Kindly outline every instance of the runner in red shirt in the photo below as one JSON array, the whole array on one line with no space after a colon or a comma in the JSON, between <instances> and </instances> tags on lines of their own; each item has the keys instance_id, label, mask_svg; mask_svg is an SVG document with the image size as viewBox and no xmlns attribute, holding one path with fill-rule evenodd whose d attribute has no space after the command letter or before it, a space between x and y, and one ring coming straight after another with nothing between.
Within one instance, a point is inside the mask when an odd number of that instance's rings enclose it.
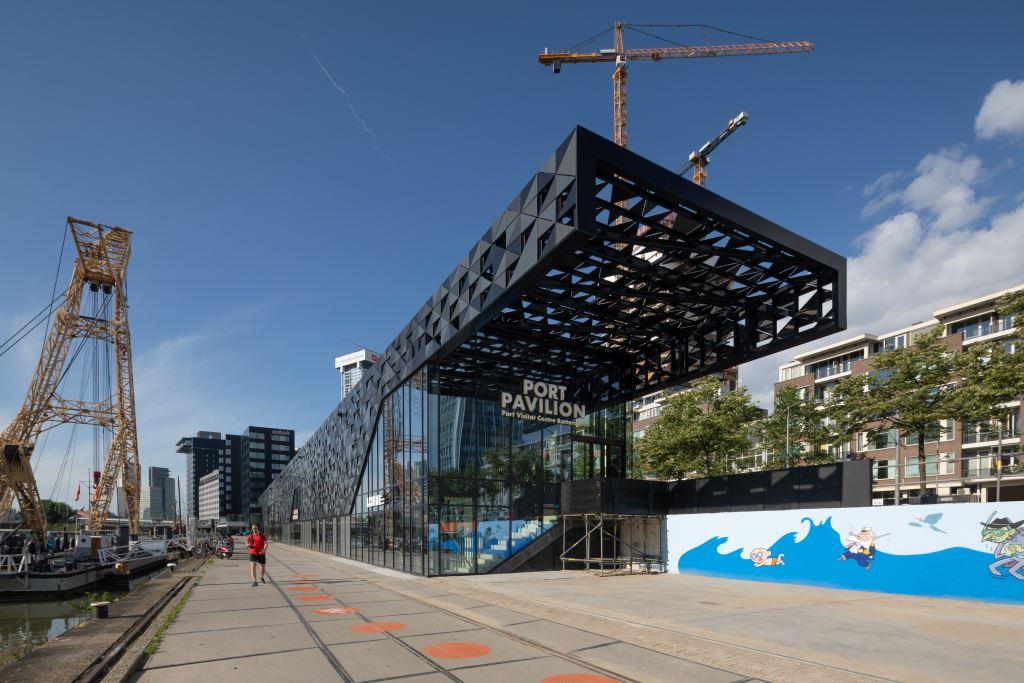
<instances>
[{"instance_id":1,"label":"runner in red shirt","mask_svg":"<svg viewBox=\"0 0 1024 683\"><path fill-rule=\"evenodd\" d=\"M256 568L258 563L260 567L260 581L265 583L266 549L269 543L267 536L261 532L258 525L252 524L252 533L247 537L246 544L249 550L250 567L253 587L257 586Z\"/></svg>"}]
</instances>

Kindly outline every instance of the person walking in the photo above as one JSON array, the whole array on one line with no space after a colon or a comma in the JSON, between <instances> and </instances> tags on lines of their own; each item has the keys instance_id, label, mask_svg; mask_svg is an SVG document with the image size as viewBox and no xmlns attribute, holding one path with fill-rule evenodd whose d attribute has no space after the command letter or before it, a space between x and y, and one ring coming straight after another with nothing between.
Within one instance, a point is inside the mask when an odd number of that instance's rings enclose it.
<instances>
[{"instance_id":1,"label":"person walking","mask_svg":"<svg viewBox=\"0 0 1024 683\"><path fill-rule=\"evenodd\" d=\"M266 549L268 545L268 540L265 534L263 534L257 524L253 524L251 528L252 532L247 538L246 545L249 550L250 569L251 573L253 587L257 586L256 568L258 564L260 568L260 582L265 583L266 557Z\"/></svg>"}]
</instances>

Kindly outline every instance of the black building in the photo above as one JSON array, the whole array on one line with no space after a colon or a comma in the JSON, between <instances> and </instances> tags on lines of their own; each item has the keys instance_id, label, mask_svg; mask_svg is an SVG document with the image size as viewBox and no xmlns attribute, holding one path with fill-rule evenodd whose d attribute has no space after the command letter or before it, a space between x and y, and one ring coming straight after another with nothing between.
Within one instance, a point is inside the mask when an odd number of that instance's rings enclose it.
<instances>
[{"instance_id":1,"label":"black building","mask_svg":"<svg viewBox=\"0 0 1024 683\"><path fill-rule=\"evenodd\" d=\"M249 426L241 438L242 452L239 482L240 486L241 513L249 522L262 523L262 518L259 502L259 498L269 484L281 473L291 460L295 452L294 430L265 427Z\"/></svg>"},{"instance_id":2,"label":"black building","mask_svg":"<svg viewBox=\"0 0 1024 683\"><path fill-rule=\"evenodd\" d=\"M633 476L630 400L842 330L845 326L845 259L585 129L576 128L515 198L259 499L273 538L423 575L493 572L559 523L562 481L596 478L624 479ZM430 208L458 216L458 191Z\"/></svg>"},{"instance_id":3,"label":"black building","mask_svg":"<svg viewBox=\"0 0 1024 683\"><path fill-rule=\"evenodd\" d=\"M200 478L219 468L226 484L222 494L221 507L225 514L234 515L241 514L242 502L239 480L239 475L241 466L242 438L237 435L226 434L222 437L221 432L198 431L195 437L182 437L176 444L177 452L186 455L186 500L185 509L189 517L199 517L199 488Z\"/></svg>"}]
</instances>

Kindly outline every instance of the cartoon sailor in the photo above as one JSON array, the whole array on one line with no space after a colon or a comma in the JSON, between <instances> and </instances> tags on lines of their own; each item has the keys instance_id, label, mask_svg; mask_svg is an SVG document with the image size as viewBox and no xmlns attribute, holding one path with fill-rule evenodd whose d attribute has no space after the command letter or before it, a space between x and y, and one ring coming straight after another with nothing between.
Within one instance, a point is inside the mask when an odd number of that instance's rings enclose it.
<instances>
[{"instance_id":1,"label":"cartoon sailor","mask_svg":"<svg viewBox=\"0 0 1024 683\"><path fill-rule=\"evenodd\" d=\"M1024 529L1019 528L1024 524L1024 520L1012 522L1006 517L1000 517L982 523L981 541L996 543L993 553L994 561L987 566L991 575L996 578L1005 578L1011 576L1019 580L1024 580L1024 575L1021 571L1024 566ZM1004 574L1000 571L999 567L1007 567L1008 574Z\"/></svg>"},{"instance_id":2,"label":"cartoon sailor","mask_svg":"<svg viewBox=\"0 0 1024 683\"><path fill-rule=\"evenodd\" d=\"M875 550L876 536L873 530L869 527L863 527L861 531L856 533L851 531L848 535L844 544L846 548L845 552L837 559L842 560L852 559L856 561L860 567L869 570L871 566L871 562L875 559Z\"/></svg>"},{"instance_id":3,"label":"cartoon sailor","mask_svg":"<svg viewBox=\"0 0 1024 683\"><path fill-rule=\"evenodd\" d=\"M772 557L771 551L765 548L756 548L751 550L749 558L753 563L755 567L784 566L784 553L776 557Z\"/></svg>"}]
</instances>

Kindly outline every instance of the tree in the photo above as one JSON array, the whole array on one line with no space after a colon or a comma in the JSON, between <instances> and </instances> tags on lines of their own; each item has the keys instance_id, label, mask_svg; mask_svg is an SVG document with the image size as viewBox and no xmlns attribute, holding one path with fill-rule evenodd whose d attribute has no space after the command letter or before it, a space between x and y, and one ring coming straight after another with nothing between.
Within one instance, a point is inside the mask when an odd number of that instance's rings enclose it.
<instances>
[{"instance_id":1,"label":"tree","mask_svg":"<svg viewBox=\"0 0 1024 683\"><path fill-rule=\"evenodd\" d=\"M951 352L940 337L941 328L935 328L915 338L910 346L873 356L869 373L845 378L838 382L825 412L837 433L843 438L854 438L858 432L867 431L872 436L895 429L900 439L900 433L917 441L917 448L920 495L926 495L926 466L925 445L929 436L940 436L945 429L942 420L961 416L962 403L956 379L959 366L957 355Z\"/></svg>"},{"instance_id":2,"label":"tree","mask_svg":"<svg viewBox=\"0 0 1024 683\"><path fill-rule=\"evenodd\" d=\"M776 393L774 412L758 422L757 433L763 446L773 454L765 466L766 470L794 464L821 464L834 461L834 455L818 447L830 440L830 433L822 424L823 413L817 410L813 402L801 398L799 391L796 387L787 387ZM809 448L805 449L803 444L808 444Z\"/></svg>"},{"instance_id":3,"label":"tree","mask_svg":"<svg viewBox=\"0 0 1024 683\"><path fill-rule=\"evenodd\" d=\"M722 392L722 382L718 378L708 377L697 381L688 389L669 397L661 414L634 446L643 472L665 479L680 479L695 471L705 477L728 473L730 459L749 454L751 447L750 432L759 413L745 387L726 393Z\"/></svg>"},{"instance_id":4,"label":"tree","mask_svg":"<svg viewBox=\"0 0 1024 683\"><path fill-rule=\"evenodd\" d=\"M1010 410L1003 404L1019 401L1024 392L1024 354L1019 353L1021 341L1020 327L1017 323L1015 334L1009 339L973 345L960 359L959 371L962 387L959 397L959 412L965 420L996 422L998 434L999 474L1002 468L1002 455L1003 423ZM1024 290L1002 297L996 304L996 313L1012 316L1014 322L1024 320ZM997 482L997 501L999 487Z\"/></svg>"},{"instance_id":5,"label":"tree","mask_svg":"<svg viewBox=\"0 0 1024 683\"><path fill-rule=\"evenodd\" d=\"M63 502L44 499L41 502L44 514L49 526L64 525L74 516L74 509L69 505Z\"/></svg>"}]
</instances>

